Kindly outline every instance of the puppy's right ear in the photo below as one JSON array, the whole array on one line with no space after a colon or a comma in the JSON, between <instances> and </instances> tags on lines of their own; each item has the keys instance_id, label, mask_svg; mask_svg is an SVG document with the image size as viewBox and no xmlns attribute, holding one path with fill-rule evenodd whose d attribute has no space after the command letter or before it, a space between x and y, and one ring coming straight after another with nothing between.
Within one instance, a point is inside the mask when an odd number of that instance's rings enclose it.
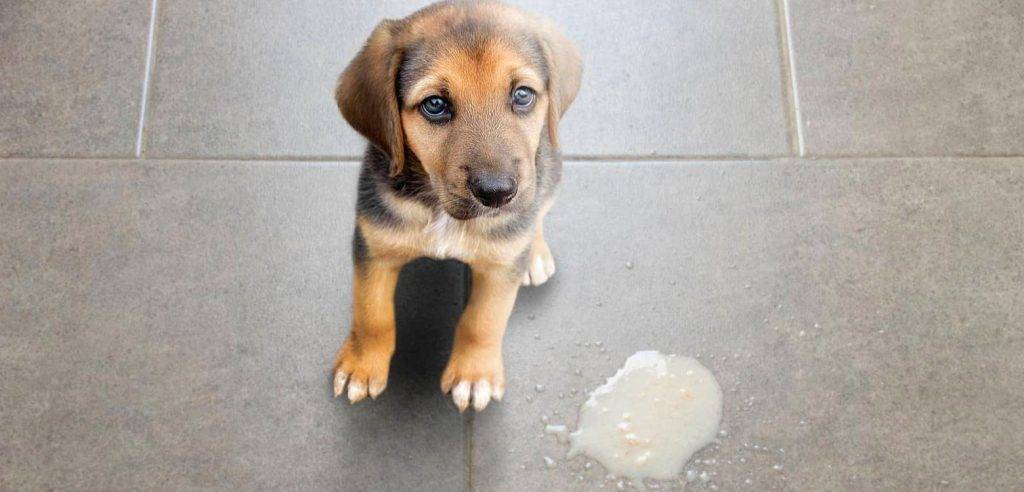
<instances>
[{"instance_id":1,"label":"puppy's right ear","mask_svg":"<svg viewBox=\"0 0 1024 492\"><path fill-rule=\"evenodd\" d=\"M391 161L390 172L392 176L399 174L404 167L404 138L399 110L399 104L396 88L396 81L402 54L396 44L397 33L401 26L401 21L385 20L376 27L364 46L341 75L335 93L337 104L347 122L374 145L387 154Z\"/></svg>"}]
</instances>

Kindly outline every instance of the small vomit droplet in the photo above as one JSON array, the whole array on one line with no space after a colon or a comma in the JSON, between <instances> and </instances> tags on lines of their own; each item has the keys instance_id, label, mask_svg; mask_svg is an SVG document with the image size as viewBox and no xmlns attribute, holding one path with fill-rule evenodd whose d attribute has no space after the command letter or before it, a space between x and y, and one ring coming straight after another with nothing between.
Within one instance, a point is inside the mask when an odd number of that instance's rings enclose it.
<instances>
[{"instance_id":1,"label":"small vomit droplet","mask_svg":"<svg viewBox=\"0 0 1024 492\"><path fill-rule=\"evenodd\" d=\"M538 340L542 339L541 338L539 333L535 333L533 336L534 339Z\"/></svg>"},{"instance_id":2,"label":"small vomit droplet","mask_svg":"<svg viewBox=\"0 0 1024 492\"><path fill-rule=\"evenodd\" d=\"M776 464L772 466L773 469L777 471L779 471L783 470L784 466L784 465L780 463L781 464Z\"/></svg>"},{"instance_id":3,"label":"small vomit droplet","mask_svg":"<svg viewBox=\"0 0 1024 492\"><path fill-rule=\"evenodd\" d=\"M545 390L545 386L542 384L536 384L534 390L539 393L543 393Z\"/></svg>"},{"instance_id":4,"label":"small vomit droplet","mask_svg":"<svg viewBox=\"0 0 1024 492\"><path fill-rule=\"evenodd\" d=\"M547 456L544 456L543 459L544 462L546 467L550 469L550 468L554 468L556 464L555 460Z\"/></svg>"},{"instance_id":5,"label":"small vomit droplet","mask_svg":"<svg viewBox=\"0 0 1024 492\"><path fill-rule=\"evenodd\" d=\"M625 267L628 269L632 269L634 266L632 262L631 261L627 261L625 264Z\"/></svg>"},{"instance_id":6,"label":"small vomit droplet","mask_svg":"<svg viewBox=\"0 0 1024 492\"><path fill-rule=\"evenodd\" d=\"M703 482L709 482L711 477L710 476L707 471L702 471L699 475L699 479Z\"/></svg>"},{"instance_id":7,"label":"small vomit droplet","mask_svg":"<svg viewBox=\"0 0 1024 492\"><path fill-rule=\"evenodd\" d=\"M568 442L568 428L564 425L552 425L550 424L545 426L545 433L549 435L554 435L560 443L564 443Z\"/></svg>"},{"instance_id":8,"label":"small vomit droplet","mask_svg":"<svg viewBox=\"0 0 1024 492\"><path fill-rule=\"evenodd\" d=\"M698 474L697 471L690 469L692 470L687 470L685 477L687 482L692 482L697 479Z\"/></svg>"}]
</instances>

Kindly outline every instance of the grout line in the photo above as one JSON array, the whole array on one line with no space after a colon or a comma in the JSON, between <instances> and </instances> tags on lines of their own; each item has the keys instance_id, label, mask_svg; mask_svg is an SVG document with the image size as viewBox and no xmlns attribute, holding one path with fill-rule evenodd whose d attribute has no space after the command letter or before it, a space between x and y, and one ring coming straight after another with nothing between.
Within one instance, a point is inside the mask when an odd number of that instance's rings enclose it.
<instances>
[{"instance_id":1,"label":"grout line","mask_svg":"<svg viewBox=\"0 0 1024 492\"><path fill-rule=\"evenodd\" d=\"M141 159L142 155L144 135L145 121L153 63L154 42L158 7L158 0L151 0L151 11L147 41L147 48L145 62L145 68L141 98L140 109L135 149L135 157Z\"/></svg>"},{"instance_id":2,"label":"grout line","mask_svg":"<svg viewBox=\"0 0 1024 492\"><path fill-rule=\"evenodd\" d=\"M778 13L779 31L784 90L787 103L787 119L789 130L791 148L795 155L803 157L807 155L806 150L798 87L796 77L795 57L793 51L793 39L791 23L791 17L789 11L789 0L776 0L776 9Z\"/></svg>"},{"instance_id":3,"label":"grout line","mask_svg":"<svg viewBox=\"0 0 1024 492\"><path fill-rule=\"evenodd\" d=\"M563 162L582 161L624 161L628 162L687 161L699 160L704 161L752 161L786 159L792 156L782 154L774 155L769 154L761 155L724 154L718 155L705 155L669 154L663 155L659 154L639 155L620 155L610 154L606 155L596 154L591 155L583 154L569 154L562 157Z\"/></svg>"},{"instance_id":4,"label":"grout line","mask_svg":"<svg viewBox=\"0 0 1024 492\"><path fill-rule=\"evenodd\" d=\"M994 154L982 155L960 154L936 155L836 154L813 154L801 156L778 155L774 156L716 156L712 155L638 156L605 155L567 156L562 159L566 163L605 163L614 164L620 162L651 163L669 162L696 163L712 162L735 163L780 162L813 162L833 160L843 161L892 160L987 160L1020 159L1024 158L1024 154ZM279 163L283 164L322 163L357 164L361 163L361 158L343 156L333 157L326 156L254 157L140 157L113 156L70 157L66 156L0 156L0 163L9 162L41 161L58 163L65 162L133 162L166 163Z\"/></svg>"},{"instance_id":5,"label":"grout line","mask_svg":"<svg viewBox=\"0 0 1024 492\"><path fill-rule=\"evenodd\" d=\"M300 155L268 155L264 156L236 155L178 156L170 155L172 156L152 157L147 157L146 160L163 160L204 162L209 161L282 162L360 162L364 159L362 156L347 155L310 155L306 156Z\"/></svg>"},{"instance_id":6,"label":"grout line","mask_svg":"<svg viewBox=\"0 0 1024 492\"><path fill-rule=\"evenodd\" d=\"M464 417L465 431L464 449L463 451L465 455L466 491L470 492L474 490L473 469L472 465L473 459L472 453L474 441L474 429L475 411L471 406Z\"/></svg>"}]
</instances>

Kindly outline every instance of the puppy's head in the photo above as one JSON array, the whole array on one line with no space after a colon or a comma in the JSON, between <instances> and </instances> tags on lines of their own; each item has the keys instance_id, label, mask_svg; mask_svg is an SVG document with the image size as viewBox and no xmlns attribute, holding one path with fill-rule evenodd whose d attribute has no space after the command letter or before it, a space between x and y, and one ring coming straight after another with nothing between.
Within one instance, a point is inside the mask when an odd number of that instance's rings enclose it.
<instances>
[{"instance_id":1,"label":"puppy's head","mask_svg":"<svg viewBox=\"0 0 1024 492\"><path fill-rule=\"evenodd\" d=\"M382 22L342 75L336 93L339 108L347 122L390 157L392 176L402 172L409 151L422 165L446 212L459 220L531 207L536 195L536 155L543 138L557 148L557 123L576 95L580 83L581 61L575 46L546 21L498 3L439 3L424 9L403 20Z\"/></svg>"}]
</instances>

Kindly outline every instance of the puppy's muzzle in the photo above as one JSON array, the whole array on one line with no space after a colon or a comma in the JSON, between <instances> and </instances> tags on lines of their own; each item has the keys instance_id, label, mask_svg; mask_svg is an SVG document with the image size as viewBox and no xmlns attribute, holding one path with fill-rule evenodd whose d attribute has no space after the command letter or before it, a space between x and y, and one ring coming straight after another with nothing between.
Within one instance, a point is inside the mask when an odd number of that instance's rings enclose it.
<instances>
[{"instance_id":1,"label":"puppy's muzzle","mask_svg":"<svg viewBox=\"0 0 1024 492\"><path fill-rule=\"evenodd\" d=\"M517 182L514 176L510 174L490 172L485 171L471 174L468 180L468 188L480 203L486 207L497 208L502 206L510 202L517 192Z\"/></svg>"}]
</instances>

